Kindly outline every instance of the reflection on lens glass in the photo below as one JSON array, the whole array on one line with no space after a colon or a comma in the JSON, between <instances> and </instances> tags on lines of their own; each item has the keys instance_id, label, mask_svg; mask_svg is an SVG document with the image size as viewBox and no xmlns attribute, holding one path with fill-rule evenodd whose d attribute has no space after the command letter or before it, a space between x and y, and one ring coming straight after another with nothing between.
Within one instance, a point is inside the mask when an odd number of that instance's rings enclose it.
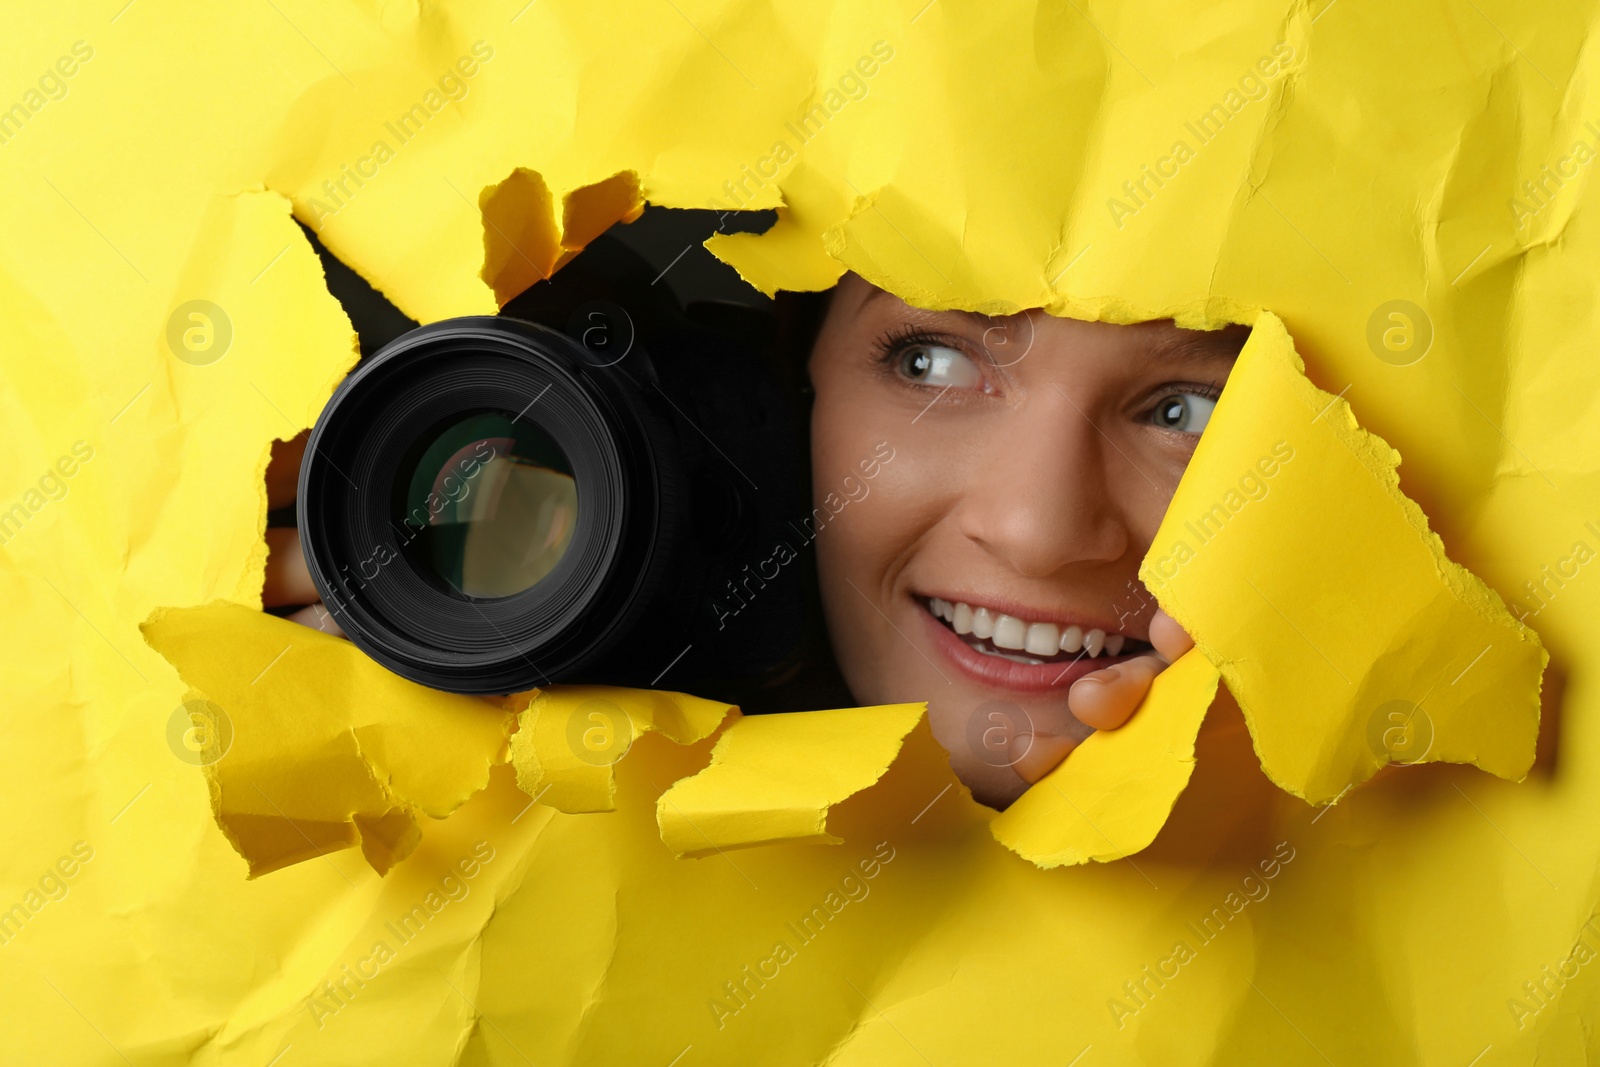
<instances>
[{"instance_id":1,"label":"reflection on lens glass","mask_svg":"<svg viewBox=\"0 0 1600 1067\"><path fill-rule=\"evenodd\" d=\"M569 547L578 515L577 487L569 460L552 438L532 424L499 412L473 415L452 424L427 445L406 480L400 524L416 538L417 558L453 587L468 596L490 598L510 596L533 586L551 572Z\"/></svg>"}]
</instances>

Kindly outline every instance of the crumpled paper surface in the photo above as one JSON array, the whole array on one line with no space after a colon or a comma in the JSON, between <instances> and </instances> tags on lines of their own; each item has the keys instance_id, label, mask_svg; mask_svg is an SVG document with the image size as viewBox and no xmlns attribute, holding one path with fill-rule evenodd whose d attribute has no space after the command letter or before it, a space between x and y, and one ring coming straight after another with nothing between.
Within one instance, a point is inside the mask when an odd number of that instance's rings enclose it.
<instances>
[{"instance_id":1,"label":"crumpled paper surface","mask_svg":"<svg viewBox=\"0 0 1600 1067\"><path fill-rule=\"evenodd\" d=\"M520 711L510 750L521 790L544 803L567 813L615 811L615 764L624 758L639 735L654 730L680 744L693 744L712 734L735 709L727 705L673 693L576 686L560 687L511 698L511 704L525 704Z\"/></svg>"},{"instance_id":2,"label":"crumpled paper surface","mask_svg":"<svg viewBox=\"0 0 1600 1067\"><path fill-rule=\"evenodd\" d=\"M172 663L200 701L210 701L212 721L201 726L220 736L212 746L199 748L217 821L249 865L252 877L356 844L380 875L417 847L421 817L444 818L487 784L491 767L501 763L511 723L507 714L491 702L416 686L355 651L347 641L236 604L219 602L201 608L158 610L142 628L148 643Z\"/></svg>"},{"instance_id":3,"label":"crumpled paper surface","mask_svg":"<svg viewBox=\"0 0 1600 1067\"><path fill-rule=\"evenodd\" d=\"M1267 313L1257 319L1217 407L1225 432L1204 437L1141 568L1141 579L1219 668L1250 724L1265 772L1287 790L1318 803L1333 801L1388 762L1468 761L1519 781L1533 764L1539 717L1539 681L1548 658L1533 631L1511 616L1498 595L1448 557L1417 505L1398 492L1397 453L1358 427L1347 403L1310 385L1281 322ZM1261 545L1275 542L1291 550L1264 554Z\"/></svg>"},{"instance_id":4,"label":"crumpled paper surface","mask_svg":"<svg viewBox=\"0 0 1600 1067\"><path fill-rule=\"evenodd\" d=\"M1596 610L1595 234L1584 223L1598 120L1592 6L1416 8L1253 3L1213 13L1145 5L584 5L323 6L275 3L242 7L42 9L11 19L0 122L1 312L0 559L9 735L0 782L10 833L0 914L0 1039L19 1062L276 1063L1570 1062L1593 1059L1597 768L1585 663ZM965 796L921 723L880 776L825 812L832 846L800 841L675 858L655 814L664 791L709 769L719 737L642 733L604 777L611 813L566 814L516 788L517 770L482 754L457 765L481 790L401 775L389 739L351 746L382 702L342 708L324 735L335 765L365 779L307 859L257 879L215 823L210 784L230 774L213 727L233 710L146 644L139 628L215 602L259 606L263 470L271 443L307 427L354 356L353 336L290 212L419 321L488 311L643 200L675 207L779 208L772 232L715 238L711 247L762 289L823 287L849 268L923 306L1048 311L1124 322L1170 314L1188 325L1280 320L1329 408L1246 413L1227 394L1178 501L1240 479L1216 441L1251 443L1255 418L1313 419L1307 438L1356 449L1373 482L1353 499L1311 500L1329 528L1307 543L1300 515L1250 496L1162 594L1240 701L1219 695L1186 756L1200 696L1173 713L1173 731L1087 745L1046 781L1119 789L1117 750L1153 751L1169 768L1136 838L1166 819L1147 848L1117 860L1043 871L995 843L1002 824ZM1368 652L1428 668L1340 705L1321 657L1293 646L1295 624L1359 684L1369 663L1337 659L1330 641L1406 637ZM1469 759L1512 779L1528 771L1532 689L1495 690L1535 669L1548 649L1534 769L1520 786L1463 766L1396 767L1320 809L1274 785L1328 800L1384 763ZM1298 718L1249 659L1269 601L1288 619L1260 653L1293 656L1310 703ZM1394 560L1350 560L1384 519L1400 514L1418 552L1392 588L1372 580ZM1398 481L1465 576L1442 564L1392 487L1390 446L1404 454ZM1104 846L1067 822L1038 854L1084 858ZM1467 625L1459 636L1407 623L1406 610ZM1263 394L1304 403L1306 388L1280 376ZM472 727L487 748L516 707ZM1297 616L1282 591L1312 594L1319 617Z\"/></svg>"},{"instance_id":5,"label":"crumpled paper surface","mask_svg":"<svg viewBox=\"0 0 1600 1067\"><path fill-rule=\"evenodd\" d=\"M1127 725L1117 731L1092 733L1072 754L990 823L995 838L1044 868L1123 858L1148 846L1165 823L1172 806L1189 782L1195 765L1195 742L1203 718L1216 695L1219 673L1199 651L1191 650L1156 678L1151 691Z\"/></svg>"},{"instance_id":6,"label":"crumpled paper surface","mask_svg":"<svg viewBox=\"0 0 1600 1067\"><path fill-rule=\"evenodd\" d=\"M877 783L900 749L906 734L922 720L925 704L904 704L864 708L764 715L740 719L726 730L711 753L712 765L694 776L676 783L661 794L657 807L662 839L678 856L704 856L727 849L783 842L824 842L836 845L843 840L827 831L827 817L834 805Z\"/></svg>"}]
</instances>

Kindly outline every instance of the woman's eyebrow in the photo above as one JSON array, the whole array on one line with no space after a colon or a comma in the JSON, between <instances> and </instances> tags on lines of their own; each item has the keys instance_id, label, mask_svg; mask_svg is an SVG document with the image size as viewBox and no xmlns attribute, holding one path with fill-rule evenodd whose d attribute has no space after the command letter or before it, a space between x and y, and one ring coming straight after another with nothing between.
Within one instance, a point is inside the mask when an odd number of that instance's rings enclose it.
<instances>
[{"instance_id":1,"label":"woman's eyebrow","mask_svg":"<svg viewBox=\"0 0 1600 1067\"><path fill-rule=\"evenodd\" d=\"M1169 321L1153 340L1141 339L1144 351L1152 360L1175 361L1191 359L1230 363L1235 361L1249 335L1249 330L1229 327L1213 330L1192 330L1173 327ZM955 316L979 327L992 327L1000 317L962 309L931 310L914 307L887 290L871 287L860 306L863 310L877 300L886 300L898 306L899 310L916 318L927 319ZM1123 329L1139 329L1143 323L1119 327Z\"/></svg>"},{"instance_id":2,"label":"woman's eyebrow","mask_svg":"<svg viewBox=\"0 0 1600 1067\"><path fill-rule=\"evenodd\" d=\"M861 308L866 309L873 301L881 299L887 300L897 305L899 310L917 317L934 318L945 316L956 316L981 325L992 325L997 317L979 312L960 309L932 310L915 307L888 291L873 286L862 301Z\"/></svg>"},{"instance_id":3,"label":"woman's eyebrow","mask_svg":"<svg viewBox=\"0 0 1600 1067\"><path fill-rule=\"evenodd\" d=\"M1236 360L1250 334L1228 329L1197 331L1166 331L1146 347L1146 351L1151 358L1169 361L1185 359L1215 360L1231 363Z\"/></svg>"}]
</instances>

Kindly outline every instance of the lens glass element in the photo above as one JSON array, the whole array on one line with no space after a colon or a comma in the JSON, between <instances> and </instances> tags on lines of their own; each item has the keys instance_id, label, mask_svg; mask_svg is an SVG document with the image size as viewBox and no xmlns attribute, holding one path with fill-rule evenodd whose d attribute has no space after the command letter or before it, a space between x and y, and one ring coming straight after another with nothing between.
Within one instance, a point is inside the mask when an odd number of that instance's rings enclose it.
<instances>
[{"instance_id":1,"label":"lens glass element","mask_svg":"<svg viewBox=\"0 0 1600 1067\"><path fill-rule=\"evenodd\" d=\"M461 593L474 598L505 598L530 588L551 572L569 548L578 516L578 491L570 461L553 439L536 425L503 412L485 412L460 418L423 443L417 460L403 467L396 497L400 513L395 519L412 539L413 560Z\"/></svg>"}]
</instances>

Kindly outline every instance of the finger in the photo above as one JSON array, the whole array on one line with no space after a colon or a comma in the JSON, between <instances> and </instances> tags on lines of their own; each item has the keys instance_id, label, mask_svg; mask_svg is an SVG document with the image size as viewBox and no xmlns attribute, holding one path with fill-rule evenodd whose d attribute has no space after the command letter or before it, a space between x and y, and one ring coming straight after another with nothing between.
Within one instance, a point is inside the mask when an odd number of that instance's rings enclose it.
<instances>
[{"instance_id":1,"label":"finger","mask_svg":"<svg viewBox=\"0 0 1600 1067\"><path fill-rule=\"evenodd\" d=\"M266 532L268 553L262 597L264 606L269 607L313 603L320 598L306 566L296 528L269 528Z\"/></svg>"},{"instance_id":2,"label":"finger","mask_svg":"<svg viewBox=\"0 0 1600 1067\"><path fill-rule=\"evenodd\" d=\"M1154 678L1168 664L1158 656L1147 655L1134 658L1085 676L1072 685L1068 693L1068 707L1080 721L1098 730L1111 730L1122 726L1142 701Z\"/></svg>"},{"instance_id":3,"label":"finger","mask_svg":"<svg viewBox=\"0 0 1600 1067\"><path fill-rule=\"evenodd\" d=\"M1152 619L1149 630L1150 640L1157 653L1169 664L1175 661L1194 647L1194 641L1170 615L1158 609Z\"/></svg>"},{"instance_id":4,"label":"finger","mask_svg":"<svg viewBox=\"0 0 1600 1067\"><path fill-rule=\"evenodd\" d=\"M1031 785L1041 779L1058 765L1080 742L1079 738L1070 736L1018 734L1012 740L1011 754L1014 760L1012 767L1023 780Z\"/></svg>"},{"instance_id":5,"label":"finger","mask_svg":"<svg viewBox=\"0 0 1600 1067\"><path fill-rule=\"evenodd\" d=\"M315 603L287 616L288 620L323 632L333 636L342 638L346 636L336 621L321 603Z\"/></svg>"}]
</instances>

